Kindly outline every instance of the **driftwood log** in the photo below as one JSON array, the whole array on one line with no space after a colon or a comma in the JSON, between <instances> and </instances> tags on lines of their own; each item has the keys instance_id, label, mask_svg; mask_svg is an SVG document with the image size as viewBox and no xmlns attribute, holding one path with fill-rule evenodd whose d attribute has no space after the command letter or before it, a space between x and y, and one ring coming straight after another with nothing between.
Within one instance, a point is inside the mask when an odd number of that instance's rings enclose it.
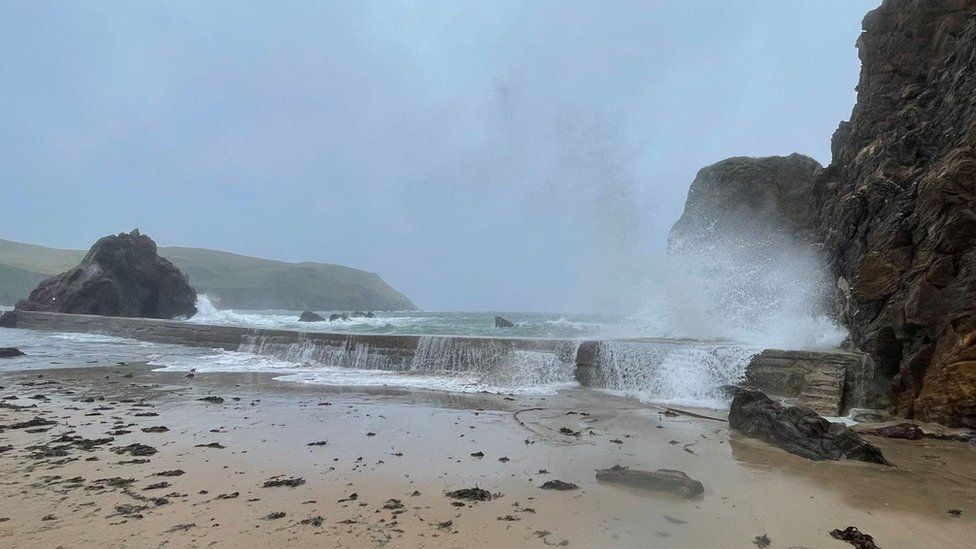
<instances>
[{"instance_id":1,"label":"driftwood log","mask_svg":"<svg viewBox=\"0 0 976 549\"><path fill-rule=\"evenodd\" d=\"M689 498L700 496L705 491L702 483L689 477L682 471L663 469L655 471L648 471L629 469L618 464L608 469L597 470L596 478L600 481L648 490L666 492Z\"/></svg>"}]
</instances>

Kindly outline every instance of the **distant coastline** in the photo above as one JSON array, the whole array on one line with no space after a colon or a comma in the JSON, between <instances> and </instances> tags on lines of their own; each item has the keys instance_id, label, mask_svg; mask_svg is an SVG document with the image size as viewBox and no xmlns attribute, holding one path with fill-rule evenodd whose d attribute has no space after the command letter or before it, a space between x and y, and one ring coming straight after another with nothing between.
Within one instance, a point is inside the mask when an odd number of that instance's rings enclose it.
<instances>
[{"instance_id":1,"label":"distant coastline","mask_svg":"<svg viewBox=\"0 0 976 549\"><path fill-rule=\"evenodd\" d=\"M182 247L159 247L159 254L171 261L187 274L194 288L212 298L221 307L244 309L391 310L416 310L417 306L406 296L389 285L377 274L340 265L314 262L291 263L247 256L216 250ZM42 280L68 270L78 264L86 252L79 250L59 249L0 239L0 304L11 306L28 295Z\"/></svg>"}]
</instances>

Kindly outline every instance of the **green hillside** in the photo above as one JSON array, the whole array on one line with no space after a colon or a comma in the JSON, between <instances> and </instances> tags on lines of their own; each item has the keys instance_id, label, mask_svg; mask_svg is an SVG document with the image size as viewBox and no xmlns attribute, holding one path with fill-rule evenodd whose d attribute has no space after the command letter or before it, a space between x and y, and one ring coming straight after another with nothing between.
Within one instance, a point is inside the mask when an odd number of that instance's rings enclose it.
<instances>
[{"instance_id":1,"label":"green hillside","mask_svg":"<svg viewBox=\"0 0 976 549\"><path fill-rule=\"evenodd\" d=\"M38 284L41 280L46 279L48 275L30 271L7 265L0 263L0 304L13 305L17 301L27 296Z\"/></svg>"},{"instance_id":2,"label":"green hillside","mask_svg":"<svg viewBox=\"0 0 976 549\"><path fill-rule=\"evenodd\" d=\"M76 266L85 255L85 251L58 249L0 239L0 265L12 267L27 271L49 275L58 274Z\"/></svg>"},{"instance_id":3,"label":"green hillside","mask_svg":"<svg viewBox=\"0 0 976 549\"><path fill-rule=\"evenodd\" d=\"M388 285L377 274L338 265L319 263L290 263L245 256L208 249L177 247L159 247L159 254L171 261L187 274L191 284L199 293L208 295L221 307L243 309L400 310L417 308L409 299ZM76 266L86 252L50 248L0 239L0 304L12 304L26 296L43 279Z\"/></svg>"}]
</instances>

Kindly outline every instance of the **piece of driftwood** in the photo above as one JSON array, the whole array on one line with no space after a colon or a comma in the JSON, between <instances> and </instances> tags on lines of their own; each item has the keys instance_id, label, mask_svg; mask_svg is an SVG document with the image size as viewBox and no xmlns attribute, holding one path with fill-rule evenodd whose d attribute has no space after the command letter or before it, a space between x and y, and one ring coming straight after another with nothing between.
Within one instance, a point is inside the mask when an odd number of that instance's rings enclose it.
<instances>
[{"instance_id":1,"label":"piece of driftwood","mask_svg":"<svg viewBox=\"0 0 976 549\"><path fill-rule=\"evenodd\" d=\"M689 477L682 471L663 469L655 471L646 471L630 469L616 465L608 469L597 470L596 477L599 481L623 485L648 490L666 492L689 498L700 496L705 491L702 483Z\"/></svg>"}]
</instances>

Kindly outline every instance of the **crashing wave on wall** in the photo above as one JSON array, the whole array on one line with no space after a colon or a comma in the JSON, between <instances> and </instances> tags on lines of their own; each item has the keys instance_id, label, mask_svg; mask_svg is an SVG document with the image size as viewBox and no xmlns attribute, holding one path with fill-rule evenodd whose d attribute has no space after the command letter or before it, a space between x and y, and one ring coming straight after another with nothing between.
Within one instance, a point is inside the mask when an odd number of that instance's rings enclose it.
<instances>
[{"instance_id":1,"label":"crashing wave on wall","mask_svg":"<svg viewBox=\"0 0 976 549\"><path fill-rule=\"evenodd\" d=\"M434 313L433 318L417 312L358 319L354 323L299 323L295 314L280 312L218 310L205 296L200 296L200 316L194 322L308 331L296 339L257 335L244 338L234 357L211 357L212 365L198 359L193 362L200 371L238 369L281 371L283 380L331 385L376 385L470 391L483 390L512 393L550 392L577 384L577 350L581 342L591 338L579 334L577 322L558 315L524 317L539 325L572 330L558 351L521 348L503 337L463 337L421 335L408 353L371 345L369 339L355 336L370 326L386 326L385 334L405 334L437 324L437 329L450 331L452 323L469 330L475 321L489 326L488 313ZM715 281L704 282L708 273L700 273L672 286L667 314L653 313L658 324L650 328L607 316L585 328L617 339L602 340L589 360L600 374L589 379L585 385L650 401L665 401L719 407L725 403L721 387L742 381L748 360L764 346L789 345L789 339L773 333L773 328L784 334L799 332L809 339L810 333L830 333L830 325L818 332L783 315L800 315L803 299L790 302L780 299L760 312L772 318L761 325L742 317L757 306L746 299L752 294L740 287L736 293ZM748 280L770 291L786 294L788 273L770 274L760 280L737 261L714 256L710 268L736 272L740 280ZM713 337L732 332L741 336L736 343L694 340L618 340L636 334ZM342 332L342 326L351 333L327 345L321 338L307 336L316 330ZM479 333L506 336L513 332L485 327ZM673 306L682 289L689 290L683 307ZM709 311L703 302L695 303L694 296L715 299ZM731 293L743 300L735 309ZM821 345L815 335L809 346ZM790 272L803 265L793 265L785 269ZM521 321L523 332L531 321ZM247 356L265 358L248 360Z\"/></svg>"}]
</instances>

